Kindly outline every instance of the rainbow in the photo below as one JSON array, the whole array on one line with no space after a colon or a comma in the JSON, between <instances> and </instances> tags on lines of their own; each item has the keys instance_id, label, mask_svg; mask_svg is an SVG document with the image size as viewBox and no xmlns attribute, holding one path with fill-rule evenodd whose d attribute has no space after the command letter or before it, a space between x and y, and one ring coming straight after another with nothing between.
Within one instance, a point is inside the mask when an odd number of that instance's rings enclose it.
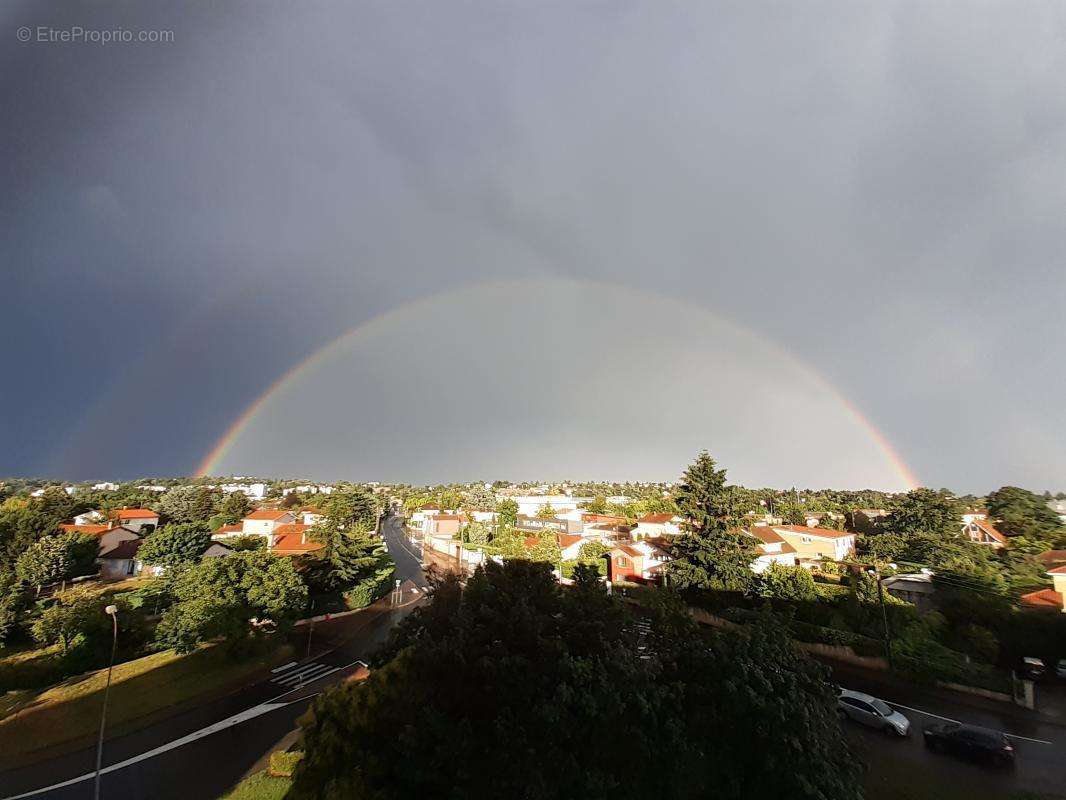
<instances>
[{"instance_id":1,"label":"rainbow","mask_svg":"<svg viewBox=\"0 0 1066 800\"><path fill-rule=\"evenodd\" d=\"M499 288L513 287L519 289L536 281L515 280L482 282L405 303L371 318L350 329L298 362L279 377L248 406L245 410L228 428L200 464L196 472L197 478L213 474L234 443L266 404L279 392L317 365L325 361L355 338L367 335L384 326L394 318L461 293L490 287ZM791 363L840 403L883 453L903 485L910 489L918 487L920 483L903 459L884 435L844 394L821 373L777 343L732 322L716 316L716 320L751 338ZM627 288L596 281L582 280L570 282L593 287L606 288ZM670 300L687 304L696 312L709 315L713 313L689 301L670 296ZM656 294L651 291L640 294Z\"/></svg>"}]
</instances>

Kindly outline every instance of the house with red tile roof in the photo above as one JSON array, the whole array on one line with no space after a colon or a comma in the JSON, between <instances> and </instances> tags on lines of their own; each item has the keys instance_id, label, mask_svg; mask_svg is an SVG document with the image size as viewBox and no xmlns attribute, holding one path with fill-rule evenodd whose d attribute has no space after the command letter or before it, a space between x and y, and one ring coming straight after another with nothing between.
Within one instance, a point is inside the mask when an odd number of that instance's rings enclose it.
<instances>
[{"instance_id":1,"label":"house with red tile roof","mask_svg":"<svg viewBox=\"0 0 1066 800\"><path fill-rule=\"evenodd\" d=\"M1009 545L1008 539L994 527L987 518L973 518L968 522L964 522L961 527L961 533L974 543L990 546L994 549L1003 549Z\"/></svg>"},{"instance_id":2,"label":"house with red tile roof","mask_svg":"<svg viewBox=\"0 0 1066 800\"><path fill-rule=\"evenodd\" d=\"M771 530L793 548L796 555L796 564L811 564L826 559L841 561L855 554L856 534L852 532L840 531L826 528L790 525L758 526L750 529L753 533L757 530Z\"/></svg>"},{"instance_id":3,"label":"house with red tile roof","mask_svg":"<svg viewBox=\"0 0 1066 800\"><path fill-rule=\"evenodd\" d=\"M647 540L641 540L628 543L620 543L613 546L609 553L608 577L613 582L624 580L635 581L655 581L661 579L664 566L671 560L669 553L662 547Z\"/></svg>"},{"instance_id":4,"label":"house with red tile roof","mask_svg":"<svg viewBox=\"0 0 1066 800\"><path fill-rule=\"evenodd\" d=\"M1066 612L1066 564L1052 568L1046 574L1052 578L1054 588L1041 590L1024 595L1020 599L1022 604L1034 608L1046 608Z\"/></svg>"},{"instance_id":5,"label":"house with red tile roof","mask_svg":"<svg viewBox=\"0 0 1066 800\"><path fill-rule=\"evenodd\" d=\"M777 564L783 566L796 566L797 562L796 549L790 544L775 529L768 526L753 526L745 531L746 534L758 540L760 553L753 562L751 566L752 571L757 574L762 572L772 564Z\"/></svg>"},{"instance_id":6,"label":"house with red tile roof","mask_svg":"<svg viewBox=\"0 0 1066 800\"><path fill-rule=\"evenodd\" d=\"M672 513L660 513L656 514L647 514L637 520L637 525L633 533L634 538L653 538L667 536L675 536L681 534L681 525L684 521L682 517Z\"/></svg>"},{"instance_id":7,"label":"house with red tile roof","mask_svg":"<svg viewBox=\"0 0 1066 800\"><path fill-rule=\"evenodd\" d=\"M74 518L74 524L78 525L99 524L105 524L109 523L113 526L120 526L125 527L137 533L148 532L159 525L159 514L149 509L139 508L123 508L106 512L95 510L83 513Z\"/></svg>"}]
</instances>

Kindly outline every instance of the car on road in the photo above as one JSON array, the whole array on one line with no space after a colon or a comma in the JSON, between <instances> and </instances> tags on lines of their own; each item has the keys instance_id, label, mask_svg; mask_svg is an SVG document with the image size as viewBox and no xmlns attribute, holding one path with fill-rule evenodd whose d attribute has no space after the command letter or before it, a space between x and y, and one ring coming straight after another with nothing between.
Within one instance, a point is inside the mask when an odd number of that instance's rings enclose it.
<instances>
[{"instance_id":1,"label":"car on road","mask_svg":"<svg viewBox=\"0 0 1066 800\"><path fill-rule=\"evenodd\" d=\"M943 752L993 764L997 766L1008 766L1014 763L1014 749L1004 733L985 728L953 722L944 722L928 725L923 732L925 746L933 751Z\"/></svg>"},{"instance_id":2,"label":"car on road","mask_svg":"<svg viewBox=\"0 0 1066 800\"><path fill-rule=\"evenodd\" d=\"M838 697L838 712L841 717L846 717L871 727L905 737L909 735L910 723L907 717L880 699L864 693L844 689L840 689Z\"/></svg>"}]
</instances>

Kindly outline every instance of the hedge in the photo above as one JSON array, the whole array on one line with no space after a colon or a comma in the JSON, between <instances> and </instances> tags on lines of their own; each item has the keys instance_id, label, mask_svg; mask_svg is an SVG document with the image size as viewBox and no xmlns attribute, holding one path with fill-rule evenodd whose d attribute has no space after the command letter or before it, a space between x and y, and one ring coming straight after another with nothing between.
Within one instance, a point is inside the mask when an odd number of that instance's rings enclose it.
<instances>
[{"instance_id":1,"label":"hedge","mask_svg":"<svg viewBox=\"0 0 1066 800\"><path fill-rule=\"evenodd\" d=\"M374 575L364 580L343 593L344 602L349 609L354 610L365 608L389 592L393 585L393 576L395 572L395 567L391 565L388 567L380 570Z\"/></svg>"},{"instance_id":2,"label":"hedge","mask_svg":"<svg viewBox=\"0 0 1066 800\"><path fill-rule=\"evenodd\" d=\"M269 775L276 777L292 777L296 764L302 759L304 755L302 751L276 751L271 754L269 761Z\"/></svg>"}]
</instances>

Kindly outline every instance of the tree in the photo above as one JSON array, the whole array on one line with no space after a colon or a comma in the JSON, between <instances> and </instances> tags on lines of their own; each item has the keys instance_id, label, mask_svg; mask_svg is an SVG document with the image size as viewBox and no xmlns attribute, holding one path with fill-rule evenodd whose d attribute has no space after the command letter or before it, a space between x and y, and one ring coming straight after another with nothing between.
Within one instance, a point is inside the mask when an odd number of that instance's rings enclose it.
<instances>
[{"instance_id":1,"label":"tree","mask_svg":"<svg viewBox=\"0 0 1066 800\"><path fill-rule=\"evenodd\" d=\"M675 495L679 512L685 519L683 533L672 546L674 560L667 567L671 584L680 589L713 589L746 590L754 580L751 566L759 552L755 540L740 528L744 512L744 503L735 488L725 485L726 471L718 468L707 452L703 451L686 471Z\"/></svg>"},{"instance_id":2,"label":"tree","mask_svg":"<svg viewBox=\"0 0 1066 800\"><path fill-rule=\"evenodd\" d=\"M72 533L46 536L27 548L17 560L15 568L16 574L20 580L34 587L38 593L43 586L67 579L90 570L96 555L96 542L94 538Z\"/></svg>"},{"instance_id":3,"label":"tree","mask_svg":"<svg viewBox=\"0 0 1066 800\"><path fill-rule=\"evenodd\" d=\"M585 504L584 510L591 514L606 514L607 510L607 501L605 495L596 495L592 500Z\"/></svg>"},{"instance_id":4,"label":"tree","mask_svg":"<svg viewBox=\"0 0 1066 800\"><path fill-rule=\"evenodd\" d=\"M359 485L346 491L333 493L324 504L325 526L335 530L353 530L357 528L368 531L375 527L381 508L379 499L372 493Z\"/></svg>"},{"instance_id":5,"label":"tree","mask_svg":"<svg viewBox=\"0 0 1066 800\"><path fill-rule=\"evenodd\" d=\"M498 522L501 528L513 528L517 522L518 508L517 502L512 499L508 498L497 503L496 511Z\"/></svg>"},{"instance_id":6,"label":"tree","mask_svg":"<svg viewBox=\"0 0 1066 800\"><path fill-rule=\"evenodd\" d=\"M35 640L43 645L61 644L65 654L68 650L78 636L92 638L100 635L110 629L110 622L104 610L109 601L94 592L83 589L74 589L56 595L53 602L44 609L32 625L31 631Z\"/></svg>"},{"instance_id":7,"label":"tree","mask_svg":"<svg viewBox=\"0 0 1066 800\"><path fill-rule=\"evenodd\" d=\"M462 529L461 539L466 542L478 545L483 545L488 544L490 537L490 530L482 523L474 521L468 524Z\"/></svg>"},{"instance_id":8,"label":"tree","mask_svg":"<svg viewBox=\"0 0 1066 800\"><path fill-rule=\"evenodd\" d=\"M774 563L770 565L759 577L759 590L764 596L797 601L808 601L816 599L817 595L814 580L809 570L803 567L790 567Z\"/></svg>"},{"instance_id":9,"label":"tree","mask_svg":"<svg viewBox=\"0 0 1066 800\"><path fill-rule=\"evenodd\" d=\"M957 533L961 522L958 507L953 497L944 490L936 491L926 488L919 488L910 491L893 501L883 526L884 532L905 535L927 533L942 535L953 535Z\"/></svg>"},{"instance_id":10,"label":"tree","mask_svg":"<svg viewBox=\"0 0 1066 800\"><path fill-rule=\"evenodd\" d=\"M548 565L523 560L479 567L464 588L456 577L434 585L430 601L400 622L366 682L347 684L318 698L304 724L305 755L296 770L289 800L339 800L350 798L479 797L606 800L620 796L687 798L712 796L726 800L755 797L836 798L855 800L861 796L860 771L843 738L835 714L835 693L825 680L826 671L797 653L780 627L768 620L752 627L750 635L704 633L678 607L663 606L643 633L618 597L608 597L590 570L581 571L574 586L564 591L552 580Z\"/></svg>"},{"instance_id":11,"label":"tree","mask_svg":"<svg viewBox=\"0 0 1066 800\"><path fill-rule=\"evenodd\" d=\"M145 563L153 566L170 567L199 560L212 542L211 533L204 523L172 523L162 527L148 535L143 541L138 552L138 558Z\"/></svg>"},{"instance_id":12,"label":"tree","mask_svg":"<svg viewBox=\"0 0 1066 800\"><path fill-rule=\"evenodd\" d=\"M242 492L229 492L222 502L218 514L224 518L224 524L236 524L251 512L251 504L247 496Z\"/></svg>"},{"instance_id":13,"label":"tree","mask_svg":"<svg viewBox=\"0 0 1066 800\"><path fill-rule=\"evenodd\" d=\"M1058 516L1041 497L1029 491L1014 486L1006 486L988 494L988 507L990 515L996 522L998 529L1009 536L1025 536L1031 538L1054 538L1061 533L1061 524Z\"/></svg>"},{"instance_id":14,"label":"tree","mask_svg":"<svg viewBox=\"0 0 1066 800\"><path fill-rule=\"evenodd\" d=\"M536 511L536 517L539 519L555 519L556 513L550 503L545 503Z\"/></svg>"},{"instance_id":15,"label":"tree","mask_svg":"<svg viewBox=\"0 0 1066 800\"><path fill-rule=\"evenodd\" d=\"M291 560L262 551L243 551L221 558L208 559L176 569L171 579L170 593L174 602L163 614L155 633L158 643L182 653L192 652L200 642L222 639L233 652L242 652L270 628L286 629L306 609L308 592Z\"/></svg>"},{"instance_id":16,"label":"tree","mask_svg":"<svg viewBox=\"0 0 1066 800\"><path fill-rule=\"evenodd\" d=\"M883 562L893 562L901 559L907 550L907 541L902 535L884 533L876 535L862 535L858 538L861 552L876 561Z\"/></svg>"},{"instance_id":17,"label":"tree","mask_svg":"<svg viewBox=\"0 0 1066 800\"><path fill-rule=\"evenodd\" d=\"M205 486L177 486L170 489L161 495L153 508L170 523L186 523L207 522L214 512L214 499L211 492Z\"/></svg>"},{"instance_id":18,"label":"tree","mask_svg":"<svg viewBox=\"0 0 1066 800\"><path fill-rule=\"evenodd\" d=\"M496 501L495 494L481 485L476 485L465 491L464 502L464 507L471 510L476 509L490 511L494 510L496 506Z\"/></svg>"}]
</instances>

